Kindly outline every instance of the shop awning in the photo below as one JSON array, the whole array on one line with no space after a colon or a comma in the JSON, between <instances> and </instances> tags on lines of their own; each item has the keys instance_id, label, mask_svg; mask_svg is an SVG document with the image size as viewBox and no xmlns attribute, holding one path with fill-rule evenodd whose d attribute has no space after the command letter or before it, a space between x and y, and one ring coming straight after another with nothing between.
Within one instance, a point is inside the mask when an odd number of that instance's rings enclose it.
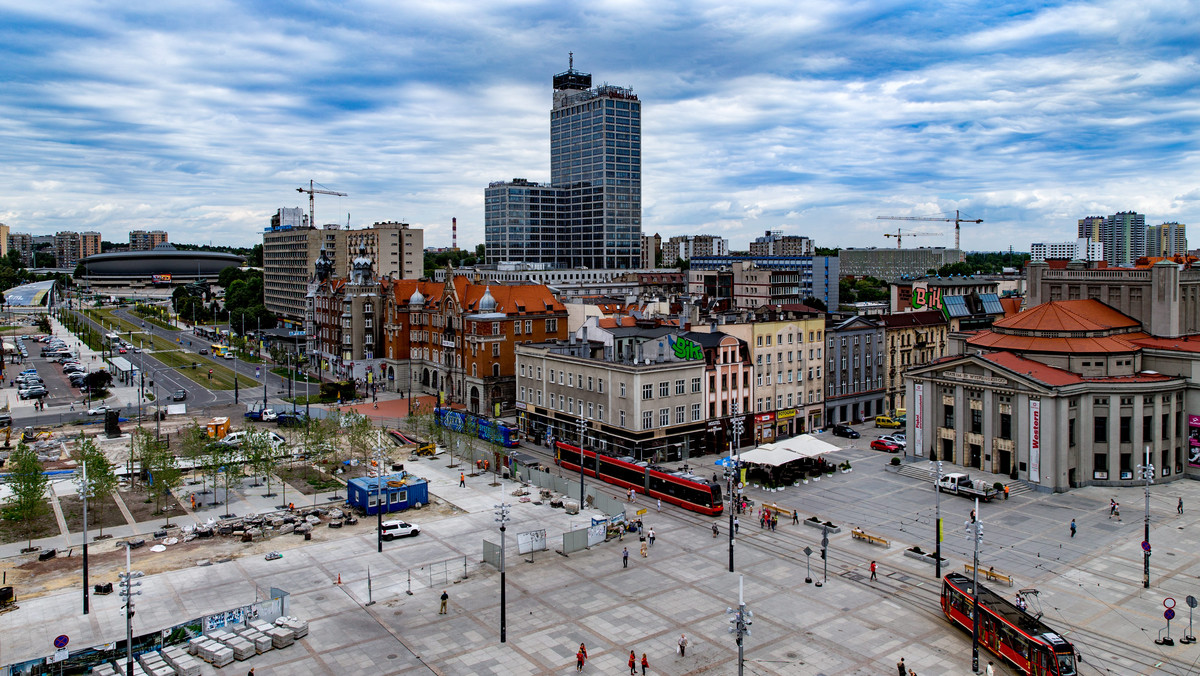
<instances>
[{"instance_id":1,"label":"shop awning","mask_svg":"<svg viewBox=\"0 0 1200 676\"><path fill-rule=\"evenodd\" d=\"M822 441L811 435L806 434L782 441L763 445L733 457L739 462L759 465L778 466L794 461L843 450L838 446ZM728 457L722 457L713 464L724 466L728 466L729 461Z\"/></svg>"},{"instance_id":2,"label":"shop awning","mask_svg":"<svg viewBox=\"0 0 1200 676\"><path fill-rule=\"evenodd\" d=\"M842 450L840 447L821 440L810 434L804 434L775 443L773 446L794 454L799 457L813 457Z\"/></svg>"}]
</instances>

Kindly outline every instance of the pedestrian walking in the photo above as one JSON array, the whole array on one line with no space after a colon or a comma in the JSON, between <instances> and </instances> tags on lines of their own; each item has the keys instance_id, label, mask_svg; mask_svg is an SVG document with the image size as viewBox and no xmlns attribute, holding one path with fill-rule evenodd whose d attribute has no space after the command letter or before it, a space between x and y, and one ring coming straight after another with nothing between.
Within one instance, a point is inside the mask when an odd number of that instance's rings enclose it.
<instances>
[{"instance_id":1,"label":"pedestrian walking","mask_svg":"<svg viewBox=\"0 0 1200 676\"><path fill-rule=\"evenodd\" d=\"M658 499L657 500L657 511L661 513L662 506L662 502L660 498Z\"/></svg>"},{"instance_id":2,"label":"pedestrian walking","mask_svg":"<svg viewBox=\"0 0 1200 676\"><path fill-rule=\"evenodd\" d=\"M799 523L798 513L798 509L794 509L792 513L792 521L793 525L798 525Z\"/></svg>"},{"instance_id":3,"label":"pedestrian walking","mask_svg":"<svg viewBox=\"0 0 1200 676\"><path fill-rule=\"evenodd\" d=\"M441 595L440 600L440 607L439 614L447 614L447 606L449 597L447 592L444 590Z\"/></svg>"},{"instance_id":4,"label":"pedestrian walking","mask_svg":"<svg viewBox=\"0 0 1200 676\"><path fill-rule=\"evenodd\" d=\"M1120 511L1120 507L1119 502L1115 505L1114 514L1119 523L1120 521L1121 523Z\"/></svg>"},{"instance_id":5,"label":"pedestrian walking","mask_svg":"<svg viewBox=\"0 0 1200 676\"><path fill-rule=\"evenodd\" d=\"M870 581L877 581L877 561L872 560L869 567L870 571Z\"/></svg>"},{"instance_id":6,"label":"pedestrian walking","mask_svg":"<svg viewBox=\"0 0 1200 676\"><path fill-rule=\"evenodd\" d=\"M1116 504L1115 498L1110 498L1110 508L1109 519L1111 520L1115 512L1116 508Z\"/></svg>"},{"instance_id":7,"label":"pedestrian walking","mask_svg":"<svg viewBox=\"0 0 1200 676\"><path fill-rule=\"evenodd\" d=\"M623 568L627 568L628 564L629 552L626 546L623 550Z\"/></svg>"},{"instance_id":8,"label":"pedestrian walking","mask_svg":"<svg viewBox=\"0 0 1200 676\"><path fill-rule=\"evenodd\" d=\"M648 661L647 654L643 653L641 660L641 666L642 676L645 676L648 666L649 666Z\"/></svg>"},{"instance_id":9,"label":"pedestrian walking","mask_svg":"<svg viewBox=\"0 0 1200 676\"><path fill-rule=\"evenodd\" d=\"M579 653L581 656L580 663L581 668L584 662L585 664L587 657L587 652L585 644L582 641L579 648Z\"/></svg>"},{"instance_id":10,"label":"pedestrian walking","mask_svg":"<svg viewBox=\"0 0 1200 676\"><path fill-rule=\"evenodd\" d=\"M648 550L646 542L642 542L640 546L640 553L642 558L646 558L648 554Z\"/></svg>"},{"instance_id":11,"label":"pedestrian walking","mask_svg":"<svg viewBox=\"0 0 1200 676\"><path fill-rule=\"evenodd\" d=\"M465 487L465 472L460 472L460 480L459 487Z\"/></svg>"},{"instance_id":12,"label":"pedestrian walking","mask_svg":"<svg viewBox=\"0 0 1200 676\"><path fill-rule=\"evenodd\" d=\"M1007 500L1009 499L1009 492L1010 490L1009 485L1005 484L1004 487L1004 499Z\"/></svg>"},{"instance_id":13,"label":"pedestrian walking","mask_svg":"<svg viewBox=\"0 0 1200 676\"><path fill-rule=\"evenodd\" d=\"M714 539L718 537L719 535L719 526L715 523L713 523L712 528L713 537Z\"/></svg>"},{"instance_id":14,"label":"pedestrian walking","mask_svg":"<svg viewBox=\"0 0 1200 676\"><path fill-rule=\"evenodd\" d=\"M678 652L681 657L686 657L686 649L688 642L685 635L682 633L678 641Z\"/></svg>"},{"instance_id":15,"label":"pedestrian walking","mask_svg":"<svg viewBox=\"0 0 1200 676\"><path fill-rule=\"evenodd\" d=\"M654 529L651 527L648 532L648 541L651 548L654 543L656 535Z\"/></svg>"},{"instance_id":16,"label":"pedestrian walking","mask_svg":"<svg viewBox=\"0 0 1200 676\"><path fill-rule=\"evenodd\" d=\"M995 676L995 671L993 662L989 660L988 664L984 672L985 676Z\"/></svg>"},{"instance_id":17,"label":"pedestrian walking","mask_svg":"<svg viewBox=\"0 0 1200 676\"><path fill-rule=\"evenodd\" d=\"M777 527L778 521L777 515L773 515L771 521L771 531L773 532L775 531Z\"/></svg>"},{"instance_id":18,"label":"pedestrian walking","mask_svg":"<svg viewBox=\"0 0 1200 676\"><path fill-rule=\"evenodd\" d=\"M1077 530L1077 526L1075 520L1076 519L1072 519L1070 525L1070 533L1072 538L1075 537Z\"/></svg>"},{"instance_id":19,"label":"pedestrian walking","mask_svg":"<svg viewBox=\"0 0 1200 676\"><path fill-rule=\"evenodd\" d=\"M630 671L630 676L636 676L636 670L637 660L636 655L634 650L631 650L629 656L628 660L628 664Z\"/></svg>"},{"instance_id":20,"label":"pedestrian walking","mask_svg":"<svg viewBox=\"0 0 1200 676\"><path fill-rule=\"evenodd\" d=\"M191 509L194 511L196 508L196 502L195 495L193 494L189 497L191 497Z\"/></svg>"},{"instance_id":21,"label":"pedestrian walking","mask_svg":"<svg viewBox=\"0 0 1200 676\"><path fill-rule=\"evenodd\" d=\"M759 516L760 518L760 529L766 528L766 517L764 513L760 510Z\"/></svg>"},{"instance_id":22,"label":"pedestrian walking","mask_svg":"<svg viewBox=\"0 0 1200 676\"><path fill-rule=\"evenodd\" d=\"M733 521L734 531L735 536L738 532L740 528L740 524L739 519L736 516Z\"/></svg>"},{"instance_id":23,"label":"pedestrian walking","mask_svg":"<svg viewBox=\"0 0 1200 676\"><path fill-rule=\"evenodd\" d=\"M586 658L586 654L582 647L576 652L577 666L577 672L581 672Z\"/></svg>"},{"instance_id":24,"label":"pedestrian walking","mask_svg":"<svg viewBox=\"0 0 1200 676\"><path fill-rule=\"evenodd\" d=\"M907 670L903 656L897 664L897 668L899 676L907 676Z\"/></svg>"},{"instance_id":25,"label":"pedestrian walking","mask_svg":"<svg viewBox=\"0 0 1200 676\"><path fill-rule=\"evenodd\" d=\"M251 667L247 673L247 676L255 676L255 668Z\"/></svg>"},{"instance_id":26,"label":"pedestrian walking","mask_svg":"<svg viewBox=\"0 0 1200 676\"><path fill-rule=\"evenodd\" d=\"M1184 514L1183 513L1183 501L1182 496L1178 498L1177 509L1177 513L1180 515Z\"/></svg>"}]
</instances>

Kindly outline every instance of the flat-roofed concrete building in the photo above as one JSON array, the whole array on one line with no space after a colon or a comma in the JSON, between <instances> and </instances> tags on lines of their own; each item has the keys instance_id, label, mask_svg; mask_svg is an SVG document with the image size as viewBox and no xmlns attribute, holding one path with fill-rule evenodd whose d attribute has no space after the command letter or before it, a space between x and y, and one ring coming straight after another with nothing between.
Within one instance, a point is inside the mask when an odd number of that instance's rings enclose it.
<instances>
[{"instance_id":1,"label":"flat-roofed concrete building","mask_svg":"<svg viewBox=\"0 0 1200 676\"><path fill-rule=\"evenodd\" d=\"M938 247L907 249L877 248L853 248L841 249L838 254L840 276L857 278L869 276L887 281L895 281L906 278L914 278L926 275L929 270L939 270L942 266L960 262L960 250Z\"/></svg>"}]
</instances>

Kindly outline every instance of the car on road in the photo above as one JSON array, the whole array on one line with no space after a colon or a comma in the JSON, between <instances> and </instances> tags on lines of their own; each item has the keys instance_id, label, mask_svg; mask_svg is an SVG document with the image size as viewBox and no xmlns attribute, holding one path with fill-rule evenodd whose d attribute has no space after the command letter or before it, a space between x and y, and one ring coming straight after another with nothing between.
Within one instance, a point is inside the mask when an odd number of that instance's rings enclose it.
<instances>
[{"instance_id":1,"label":"car on road","mask_svg":"<svg viewBox=\"0 0 1200 676\"><path fill-rule=\"evenodd\" d=\"M172 395L172 401L182 401L186 400L187 396L187 392L183 388L175 391Z\"/></svg>"},{"instance_id":2,"label":"car on road","mask_svg":"<svg viewBox=\"0 0 1200 676\"><path fill-rule=\"evenodd\" d=\"M849 426L844 424L835 424L832 429L832 433L834 436L838 436L850 439L857 439L861 437L860 433Z\"/></svg>"},{"instance_id":3,"label":"car on road","mask_svg":"<svg viewBox=\"0 0 1200 676\"><path fill-rule=\"evenodd\" d=\"M98 406L93 408L89 408L87 411L87 415L92 416L96 416L105 415L108 409L107 406Z\"/></svg>"},{"instance_id":4,"label":"car on road","mask_svg":"<svg viewBox=\"0 0 1200 676\"><path fill-rule=\"evenodd\" d=\"M273 409L268 408L262 411L260 417L261 421L266 422L273 422L277 421L278 415Z\"/></svg>"},{"instance_id":5,"label":"car on road","mask_svg":"<svg viewBox=\"0 0 1200 676\"><path fill-rule=\"evenodd\" d=\"M871 442L870 447L873 450L895 453L899 452L902 448L897 444L881 439L877 439Z\"/></svg>"},{"instance_id":6,"label":"car on road","mask_svg":"<svg viewBox=\"0 0 1200 676\"><path fill-rule=\"evenodd\" d=\"M248 430L242 430L231 433L218 442L229 446L240 447L250 433ZM265 432L268 436L273 449L278 449L286 445L287 440L276 432Z\"/></svg>"},{"instance_id":7,"label":"car on road","mask_svg":"<svg viewBox=\"0 0 1200 676\"><path fill-rule=\"evenodd\" d=\"M136 347L132 349L135 354L139 354L143 352L142 348L138 347Z\"/></svg>"},{"instance_id":8,"label":"car on road","mask_svg":"<svg viewBox=\"0 0 1200 676\"><path fill-rule=\"evenodd\" d=\"M903 437L903 435L886 435L879 437L880 440L897 445L902 448L906 448L906 441Z\"/></svg>"},{"instance_id":9,"label":"car on road","mask_svg":"<svg viewBox=\"0 0 1200 676\"><path fill-rule=\"evenodd\" d=\"M382 523L380 530L382 539L389 540L400 537L409 537L418 535L421 532L419 526L398 520L390 520Z\"/></svg>"},{"instance_id":10,"label":"car on road","mask_svg":"<svg viewBox=\"0 0 1200 676\"><path fill-rule=\"evenodd\" d=\"M208 355L209 353L208 349L204 348L202 348L198 351L200 355Z\"/></svg>"},{"instance_id":11,"label":"car on road","mask_svg":"<svg viewBox=\"0 0 1200 676\"><path fill-rule=\"evenodd\" d=\"M127 353L127 349L124 347L120 347L118 350L119 354L125 354Z\"/></svg>"},{"instance_id":12,"label":"car on road","mask_svg":"<svg viewBox=\"0 0 1200 676\"><path fill-rule=\"evenodd\" d=\"M230 351L225 353L223 358L227 360L231 360L235 359L235 356L233 352Z\"/></svg>"},{"instance_id":13,"label":"car on road","mask_svg":"<svg viewBox=\"0 0 1200 676\"><path fill-rule=\"evenodd\" d=\"M888 428L897 429L903 427L904 424L891 417L886 415L880 415L875 417L874 422L876 428Z\"/></svg>"}]
</instances>

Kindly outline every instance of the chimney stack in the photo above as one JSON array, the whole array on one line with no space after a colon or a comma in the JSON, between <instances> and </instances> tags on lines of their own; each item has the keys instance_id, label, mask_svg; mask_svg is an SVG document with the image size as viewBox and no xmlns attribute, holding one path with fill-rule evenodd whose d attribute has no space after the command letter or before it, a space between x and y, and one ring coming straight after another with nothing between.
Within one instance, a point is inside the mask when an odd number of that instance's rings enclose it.
<instances>
[{"instance_id":1,"label":"chimney stack","mask_svg":"<svg viewBox=\"0 0 1200 676\"><path fill-rule=\"evenodd\" d=\"M452 217L452 251L458 251L457 240L457 221L456 217Z\"/></svg>"}]
</instances>

